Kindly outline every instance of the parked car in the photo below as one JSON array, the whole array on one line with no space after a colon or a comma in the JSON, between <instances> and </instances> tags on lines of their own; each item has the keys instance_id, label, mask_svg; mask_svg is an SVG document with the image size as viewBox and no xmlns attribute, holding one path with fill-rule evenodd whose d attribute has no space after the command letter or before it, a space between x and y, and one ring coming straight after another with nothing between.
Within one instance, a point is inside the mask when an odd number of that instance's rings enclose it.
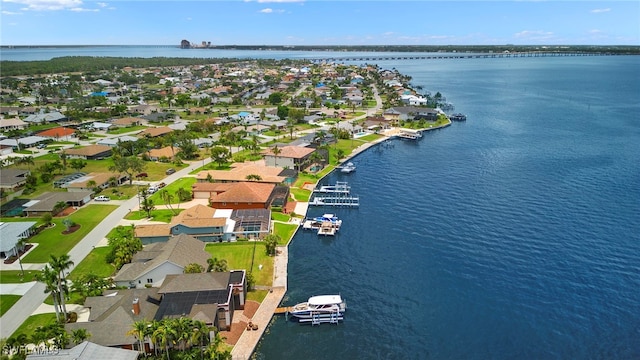
<instances>
[{"instance_id":1,"label":"parked car","mask_svg":"<svg viewBox=\"0 0 640 360\"><path fill-rule=\"evenodd\" d=\"M148 177L148 174L145 172L141 173L138 174L134 176L137 178L144 178Z\"/></svg>"},{"instance_id":2,"label":"parked car","mask_svg":"<svg viewBox=\"0 0 640 360\"><path fill-rule=\"evenodd\" d=\"M177 171L173 168L170 168L166 170L166 175L170 175L176 172Z\"/></svg>"},{"instance_id":3,"label":"parked car","mask_svg":"<svg viewBox=\"0 0 640 360\"><path fill-rule=\"evenodd\" d=\"M147 189L147 192L148 194L152 194L158 191L160 189L156 186L151 186Z\"/></svg>"},{"instance_id":4,"label":"parked car","mask_svg":"<svg viewBox=\"0 0 640 360\"><path fill-rule=\"evenodd\" d=\"M47 147L47 145L43 143L41 143L37 145L38 150L39 149L43 149Z\"/></svg>"},{"instance_id":5,"label":"parked car","mask_svg":"<svg viewBox=\"0 0 640 360\"><path fill-rule=\"evenodd\" d=\"M162 188L166 186L167 185L163 182L160 182L157 186L158 188Z\"/></svg>"},{"instance_id":6,"label":"parked car","mask_svg":"<svg viewBox=\"0 0 640 360\"><path fill-rule=\"evenodd\" d=\"M99 196L98 196L93 200L98 201L110 201L110 198L107 196L101 195Z\"/></svg>"}]
</instances>

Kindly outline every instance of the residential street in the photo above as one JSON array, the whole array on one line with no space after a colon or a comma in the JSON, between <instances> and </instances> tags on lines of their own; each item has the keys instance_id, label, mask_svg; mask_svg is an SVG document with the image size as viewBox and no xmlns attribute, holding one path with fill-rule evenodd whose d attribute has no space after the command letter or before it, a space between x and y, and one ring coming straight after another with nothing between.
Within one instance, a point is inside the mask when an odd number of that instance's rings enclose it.
<instances>
[{"instance_id":1,"label":"residential street","mask_svg":"<svg viewBox=\"0 0 640 360\"><path fill-rule=\"evenodd\" d=\"M44 301L48 295L44 293L45 286L41 283L35 282L25 283L20 289L25 295L0 318L0 338L4 338L8 337L23 323L25 319L32 315ZM138 207L138 201L137 196L125 201L99 224L82 240L71 250L69 254L75 265L79 264L102 239L126 216L130 209L134 209ZM167 177L163 180L167 185L183 177L188 176L190 172L208 163L212 160L208 158L203 161L195 161L185 168ZM0 293L4 293L5 285L0 288ZM8 270L9 268L2 264L1 269ZM72 267L69 272L74 268Z\"/></svg>"}]
</instances>

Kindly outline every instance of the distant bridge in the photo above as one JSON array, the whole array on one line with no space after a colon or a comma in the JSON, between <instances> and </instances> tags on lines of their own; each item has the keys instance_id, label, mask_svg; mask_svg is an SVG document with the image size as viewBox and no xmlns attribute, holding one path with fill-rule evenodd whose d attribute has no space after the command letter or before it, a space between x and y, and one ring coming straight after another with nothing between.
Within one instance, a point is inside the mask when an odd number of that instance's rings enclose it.
<instances>
[{"instance_id":1,"label":"distant bridge","mask_svg":"<svg viewBox=\"0 0 640 360\"><path fill-rule=\"evenodd\" d=\"M545 57L565 57L588 56L609 56L620 55L613 53L573 52L517 52L512 53L485 53L479 54L457 53L441 53L430 55L413 55L391 56L354 56L336 57L317 59L309 59L314 62L358 62L375 61L398 60L420 60L443 59L476 59L480 58L484 59L489 58L522 58Z\"/></svg>"}]
</instances>

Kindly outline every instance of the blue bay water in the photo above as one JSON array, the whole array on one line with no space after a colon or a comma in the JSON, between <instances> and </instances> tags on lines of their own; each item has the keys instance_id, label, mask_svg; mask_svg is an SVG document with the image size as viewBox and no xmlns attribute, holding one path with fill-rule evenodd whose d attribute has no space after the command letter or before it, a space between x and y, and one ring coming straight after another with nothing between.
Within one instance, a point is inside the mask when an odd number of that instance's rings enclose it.
<instances>
[{"instance_id":1,"label":"blue bay water","mask_svg":"<svg viewBox=\"0 0 640 360\"><path fill-rule=\"evenodd\" d=\"M312 208L309 216L333 211L345 221L337 237L326 238L300 231L289 248L289 289L283 305L292 305L316 294L341 293L349 305L343 324L308 327L275 316L254 356L263 359L640 359L640 132L640 64L635 56L549 58L383 61L378 65L412 76L412 85L445 95L469 120L424 135L420 142L390 141L390 145L373 148L353 159L358 168L354 174L332 174L323 182L348 181L362 202L359 209ZM87 56L185 56L183 51L125 47L107 55L86 51ZM265 52L247 52L224 57L263 58ZM291 57L322 57L323 53L295 54ZM50 53L36 55L44 59L54 57ZM28 60L22 54L11 60ZM288 57L284 54L271 54L275 58Z\"/></svg>"},{"instance_id":2,"label":"blue bay water","mask_svg":"<svg viewBox=\"0 0 640 360\"><path fill-rule=\"evenodd\" d=\"M350 305L343 324L311 327L275 318L255 356L264 359L640 359L640 73L637 57L598 58L567 58L380 62L382 68L394 68L412 77L412 85L445 95L469 120L427 134L417 143L396 140L355 157L357 171L349 175L334 173L324 182L347 181L361 198L361 208L334 210L345 221L336 239L319 238L313 233L298 232L290 248L288 305L305 300L309 295L340 292ZM333 210L316 208L311 215Z\"/></svg>"}]
</instances>

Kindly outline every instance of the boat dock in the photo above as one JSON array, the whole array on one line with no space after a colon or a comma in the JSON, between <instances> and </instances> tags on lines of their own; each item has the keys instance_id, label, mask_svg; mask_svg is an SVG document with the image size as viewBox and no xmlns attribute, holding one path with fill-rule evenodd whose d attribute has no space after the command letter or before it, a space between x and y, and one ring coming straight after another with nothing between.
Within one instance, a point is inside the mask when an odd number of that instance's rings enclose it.
<instances>
[{"instance_id":1,"label":"boat dock","mask_svg":"<svg viewBox=\"0 0 640 360\"><path fill-rule=\"evenodd\" d=\"M314 189L312 198L308 204L312 206L332 206L355 207L359 207L359 197L355 196L351 196L350 187L347 182L336 182L336 185L326 185L316 189Z\"/></svg>"},{"instance_id":2,"label":"boat dock","mask_svg":"<svg viewBox=\"0 0 640 360\"><path fill-rule=\"evenodd\" d=\"M314 193L318 193L339 194L349 194L350 192L350 187L347 182L342 182L338 181L335 185L328 185L320 186L320 187L313 190Z\"/></svg>"},{"instance_id":3,"label":"boat dock","mask_svg":"<svg viewBox=\"0 0 640 360\"><path fill-rule=\"evenodd\" d=\"M355 196L330 196L328 197L314 197L309 203L309 205L316 206L331 206L354 207L359 207L359 197Z\"/></svg>"},{"instance_id":4,"label":"boat dock","mask_svg":"<svg viewBox=\"0 0 640 360\"><path fill-rule=\"evenodd\" d=\"M283 314L287 314L287 313L292 311L293 307L291 306L287 307L279 307L274 310L274 314L279 314L277 315Z\"/></svg>"}]
</instances>

